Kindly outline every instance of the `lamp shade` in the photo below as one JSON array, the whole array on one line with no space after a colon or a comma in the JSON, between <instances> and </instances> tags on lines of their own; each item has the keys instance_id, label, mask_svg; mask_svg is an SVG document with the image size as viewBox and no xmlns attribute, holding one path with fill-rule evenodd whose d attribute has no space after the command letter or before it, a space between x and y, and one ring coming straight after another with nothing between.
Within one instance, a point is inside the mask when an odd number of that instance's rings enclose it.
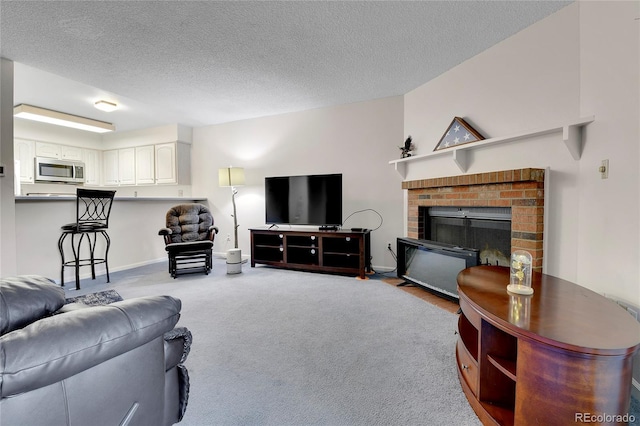
<instances>
[{"instance_id":1,"label":"lamp shade","mask_svg":"<svg viewBox=\"0 0 640 426\"><path fill-rule=\"evenodd\" d=\"M219 187L230 187L241 186L245 184L244 168L236 167L231 167L227 168L223 168L219 169Z\"/></svg>"}]
</instances>

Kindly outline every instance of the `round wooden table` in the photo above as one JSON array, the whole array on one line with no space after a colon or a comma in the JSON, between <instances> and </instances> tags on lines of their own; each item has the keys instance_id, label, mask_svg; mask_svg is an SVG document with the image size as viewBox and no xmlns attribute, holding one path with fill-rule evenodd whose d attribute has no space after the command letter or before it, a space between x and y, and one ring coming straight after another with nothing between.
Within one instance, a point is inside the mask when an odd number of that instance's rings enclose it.
<instances>
[{"instance_id":1,"label":"round wooden table","mask_svg":"<svg viewBox=\"0 0 640 426\"><path fill-rule=\"evenodd\" d=\"M460 381L466 396L474 410L484 424L519 425L563 425L583 422L593 424L627 424L632 376L632 357L640 347L640 324L617 304L590 290L565 280L535 272L532 281L533 295L525 296L508 293L509 269L495 266L477 266L461 271L457 279L461 314L459 320L459 337L456 353Z\"/></svg>"}]
</instances>

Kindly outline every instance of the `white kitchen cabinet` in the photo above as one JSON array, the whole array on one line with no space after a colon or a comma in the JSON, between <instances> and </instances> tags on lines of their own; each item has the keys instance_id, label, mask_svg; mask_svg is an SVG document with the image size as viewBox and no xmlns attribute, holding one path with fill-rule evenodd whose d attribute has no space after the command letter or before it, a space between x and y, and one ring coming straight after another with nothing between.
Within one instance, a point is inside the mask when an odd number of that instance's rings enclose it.
<instances>
[{"instance_id":1,"label":"white kitchen cabinet","mask_svg":"<svg viewBox=\"0 0 640 426\"><path fill-rule=\"evenodd\" d=\"M155 152L153 144L146 146L135 147L135 167L136 183L137 185L144 184L155 184Z\"/></svg>"},{"instance_id":2,"label":"white kitchen cabinet","mask_svg":"<svg viewBox=\"0 0 640 426\"><path fill-rule=\"evenodd\" d=\"M163 143L155 145L156 177L156 183L161 184L190 184L190 145L179 142Z\"/></svg>"},{"instance_id":3,"label":"white kitchen cabinet","mask_svg":"<svg viewBox=\"0 0 640 426\"><path fill-rule=\"evenodd\" d=\"M34 141L15 139L14 142L14 159L19 162L20 183L34 183L35 159L35 145Z\"/></svg>"},{"instance_id":4,"label":"white kitchen cabinet","mask_svg":"<svg viewBox=\"0 0 640 426\"><path fill-rule=\"evenodd\" d=\"M176 166L176 143L167 143L163 144L155 145L156 175L156 180L158 184L177 183Z\"/></svg>"},{"instance_id":5,"label":"white kitchen cabinet","mask_svg":"<svg viewBox=\"0 0 640 426\"><path fill-rule=\"evenodd\" d=\"M44 142L35 142L35 152L37 157L42 157L60 159L62 158L62 146L57 144Z\"/></svg>"},{"instance_id":6,"label":"white kitchen cabinet","mask_svg":"<svg viewBox=\"0 0 640 426\"><path fill-rule=\"evenodd\" d=\"M95 186L100 185L101 169L101 151L92 149L82 149L82 160L85 165L85 185Z\"/></svg>"},{"instance_id":7,"label":"white kitchen cabinet","mask_svg":"<svg viewBox=\"0 0 640 426\"><path fill-rule=\"evenodd\" d=\"M118 149L118 164L120 181L120 185L135 185L135 148L127 148L123 149Z\"/></svg>"},{"instance_id":8,"label":"white kitchen cabinet","mask_svg":"<svg viewBox=\"0 0 640 426\"><path fill-rule=\"evenodd\" d=\"M83 149L79 147L73 146L61 145L61 158L65 160L74 161L83 161Z\"/></svg>"},{"instance_id":9,"label":"white kitchen cabinet","mask_svg":"<svg viewBox=\"0 0 640 426\"><path fill-rule=\"evenodd\" d=\"M119 177L118 150L107 150L103 152L103 162L104 180L104 184L108 186L114 186L119 184Z\"/></svg>"},{"instance_id":10,"label":"white kitchen cabinet","mask_svg":"<svg viewBox=\"0 0 640 426\"><path fill-rule=\"evenodd\" d=\"M104 176L104 184L108 186L125 185L135 185L135 148L123 148L125 149L109 150L103 152Z\"/></svg>"}]
</instances>

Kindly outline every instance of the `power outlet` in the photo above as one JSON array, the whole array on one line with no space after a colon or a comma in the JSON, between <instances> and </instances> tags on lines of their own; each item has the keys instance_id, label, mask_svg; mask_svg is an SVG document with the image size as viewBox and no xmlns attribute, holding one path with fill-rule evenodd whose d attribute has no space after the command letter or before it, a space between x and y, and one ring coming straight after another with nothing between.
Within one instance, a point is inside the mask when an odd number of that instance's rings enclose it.
<instances>
[{"instance_id":1,"label":"power outlet","mask_svg":"<svg viewBox=\"0 0 640 426\"><path fill-rule=\"evenodd\" d=\"M393 246L391 242L388 242L387 245L387 249L389 250L393 250Z\"/></svg>"},{"instance_id":2,"label":"power outlet","mask_svg":"<svg viewBox=\"0 0 640 426\"><path fill-rule=\"evenodd\" d=\"M228 233L226 239L227 242L231 240L230 235L230 233Z\"/></svg>"}]
</instances>

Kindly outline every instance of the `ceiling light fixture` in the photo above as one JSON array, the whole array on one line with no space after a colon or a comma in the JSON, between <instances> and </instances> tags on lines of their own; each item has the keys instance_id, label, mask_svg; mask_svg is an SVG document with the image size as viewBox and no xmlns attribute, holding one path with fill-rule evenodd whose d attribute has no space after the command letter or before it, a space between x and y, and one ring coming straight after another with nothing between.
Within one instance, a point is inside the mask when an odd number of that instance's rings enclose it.
<instances>
[{"instance_id":1,"label":"ceiling light fixture","mask_svg":"<svg viewBox=\"0 0 640 426\"><path fill-rule=\"evenodd\" d=\"M24 104L14 107L14 116L20 118L53 124L68 127L84 130L100 133L115 131L115 126L111 123L101 121L51 110Z\"/></svg>"},{"instance_id":2,"label":"ceiling light fixture","mask_svg":"<svg viewBox=\"0 0 640 426\"><path fill-rule=\"evenodd\" d=\"M117 109L119 107L116 103L103 100L98 100L100 101L95 102L94 106L98 109L107 112L111 112Z\"/></svg>"}]
</instances>

